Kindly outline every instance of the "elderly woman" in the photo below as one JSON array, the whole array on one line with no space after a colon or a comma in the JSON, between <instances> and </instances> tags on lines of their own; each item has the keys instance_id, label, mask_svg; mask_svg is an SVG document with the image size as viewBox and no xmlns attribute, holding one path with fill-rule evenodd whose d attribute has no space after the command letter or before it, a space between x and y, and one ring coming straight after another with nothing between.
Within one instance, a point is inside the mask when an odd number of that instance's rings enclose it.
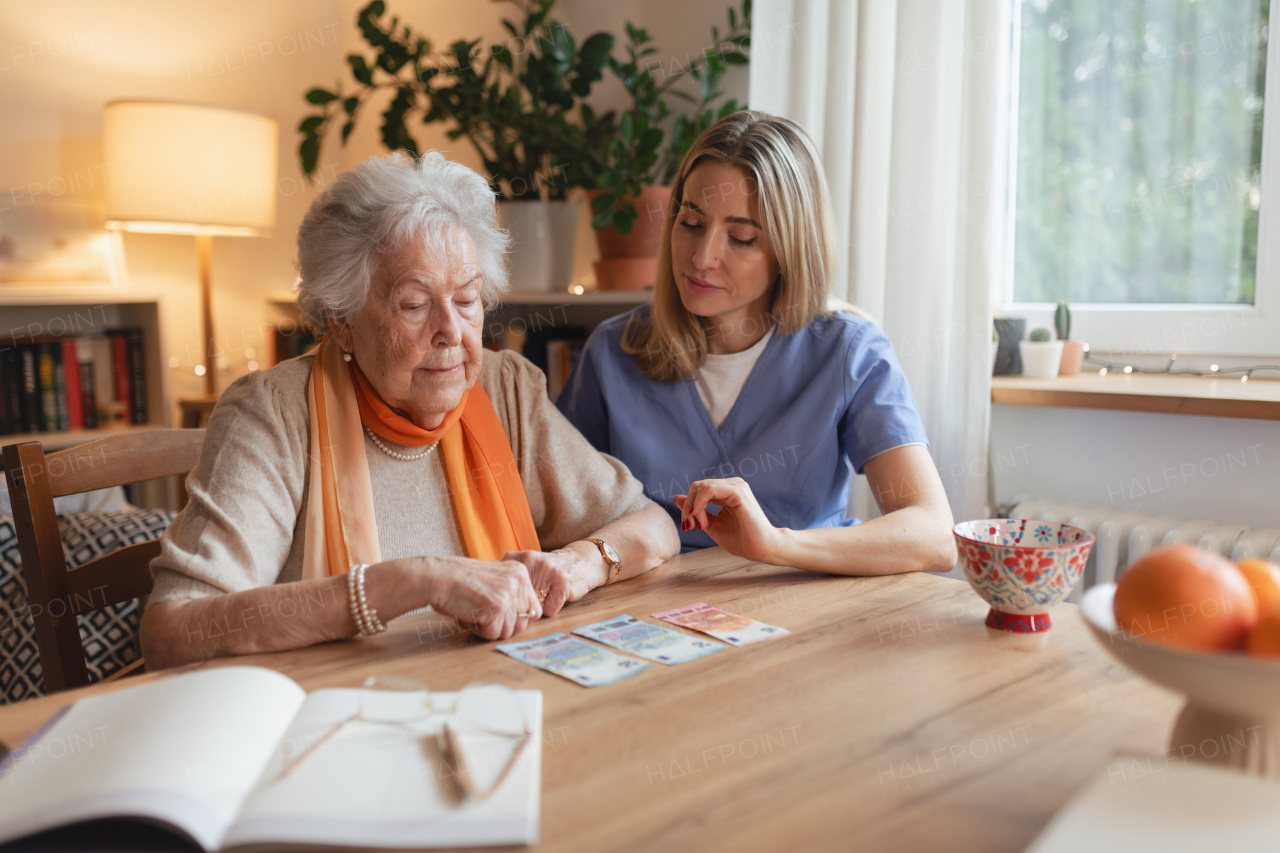
<instances>
[{"instance_id":1,"label":"elderly woman","mask_svg":"<svg viewBox=\"0 0 1280 853\"><path fill-rule=\"evenodd\" d=\"M399 155L372 159L343 174L311 204L298 235L298 304L309 326L327 331L317 351L240 379L225 392L211 418L202 458L186 483L191 502L165 533L160 556L153 562L154 589L140 627L148 666L159 667L216 656L290 649L384 631L387 620L428 605L490 640L507 638L599 586L646 572L677 551L675 526L620 462L595 451L549 402L542 373L514 352L491 352L480 346L483 314L505 292L507 236L496 227L494 197L482 176L433 152L416 162Z\"/></svg>"},{"instance_id":2,"label":"elderly woman","mask_svg":"<svg viewBox=\"0 0 1280 853\"><path fill-rule=\"evenodd\" d=\"M798 125L782 118L746 111L726 116L695 141L675 176L658 266L653 303L598 326L556 403L597 449L622 459L681 525L685 550L717 545L752 560L821 572L853 575L951 569L956 561L951 514L909 386L886 337L866 318L827 310L835 255L834 227L822 168L812 142ZM865 523L846 517L851 485L849 466L866 475L884 515Z\"/></svg>"}]
</instances>

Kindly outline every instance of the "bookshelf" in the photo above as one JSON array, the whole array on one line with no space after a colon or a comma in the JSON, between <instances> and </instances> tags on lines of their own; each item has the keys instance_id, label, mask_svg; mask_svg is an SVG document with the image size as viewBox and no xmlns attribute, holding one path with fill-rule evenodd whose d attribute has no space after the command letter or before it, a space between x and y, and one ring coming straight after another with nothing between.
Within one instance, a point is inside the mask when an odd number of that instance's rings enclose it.
<instances>
[{"instance_id":1,"label":"bookshelf","mask_svg":"<svg viewBox=\"0 0 1280 853\"><path fill-rule=\"evenodd\" d=\"M594 328L608 318L649 302L653 291L587 291L576 293L567 290L551 291L530 291L513 288L499 305L485 315L482 337L486 346L516 347L547 373L549 391L554 399L573 364L581 344ZM294 295L285 289L266 293L269 324L290 334L300 328Z\"/></svg>"},{"instance_id":2,"label":"bookshelf","mask_svg":"<svg viewBox=\"0 0 1280 853\"><path fill-rule=\"evenodd\" d=\"M142 431L172 425L171 401L162 330L160 302L153 297L128 295L105 290L101 294L33 295L10 296L0 293L0 347L42 336L69 337L101 334L110 329L136 327L142 331L144 371L148 420L145 424L118 424L90 430L48 431L0 435L0 445L34 440L42 442L48 450L61 449L112 432Z\"/></svg>"}]
</instances>

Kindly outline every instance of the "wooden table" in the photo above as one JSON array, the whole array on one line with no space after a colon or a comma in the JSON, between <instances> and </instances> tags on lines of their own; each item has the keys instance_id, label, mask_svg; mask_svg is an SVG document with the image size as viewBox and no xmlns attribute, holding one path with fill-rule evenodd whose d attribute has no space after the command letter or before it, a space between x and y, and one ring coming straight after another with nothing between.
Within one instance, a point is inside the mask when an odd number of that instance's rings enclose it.
<instances>
[{"instance_id":1,"label":"wooden table","mask_svg":"<svg viewBox=\"0 0 1280 853\"><path fill-rule=\"evenodd\" d=\"M657 665L629 680L590 690L508 659L485 642L473 642L436 614L405 617L379 638L235 660L280 669L308 688L358 685L371 673L409 673L440 690L482 679L545 692L541 851L817 851L1021 851L1065 802L1117 750L1162 751L1180 702L1174 695L1137 679L1113 661L1089 633L1076 606L1063 604L1053 610L1054 630L1041 635L1015 635L984 628L986 607L964 583L927 574L853 580L743 562L716 549L681 557L642 577L597 591L526 633L528 639L626 613L639 616L700 600L788 628L794 636L672 667ZM0 738L12 746L69 698L104 689L100 686L0 709Z\"/></svg>"}]
</instances>

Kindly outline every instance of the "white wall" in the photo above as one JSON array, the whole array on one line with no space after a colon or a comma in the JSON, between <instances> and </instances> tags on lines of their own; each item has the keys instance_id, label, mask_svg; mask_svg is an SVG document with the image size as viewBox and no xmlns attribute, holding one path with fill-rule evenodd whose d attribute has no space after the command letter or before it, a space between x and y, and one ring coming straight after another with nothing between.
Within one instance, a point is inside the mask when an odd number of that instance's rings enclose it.
<instances>
[{"instance_id":1,"label":"white wall","mask_svg":"<svg viewBox=\"0 0 1280 853\"><path fill-rule=\"evenodd\" d=\"M0 13L0 223L22 217L32 194L54 197L69 195L100 202L104 197L101 128L103 103L113 99L138 97L212 103L258 111L275 117L280 123L278 214L273 238L215 238L213 262L215 330L230 362L219 385L246 371L247 349L260 349L264 292L292 286L293 235L314 193L302 180L293 151L297 144L292 130L306 110L300 95L306 87L333 79L339 59L339 39L346 19L335 0L295 3L234 0L202 4L128 0L105 4L88 0L58 0L40 3L6 3ZM174 396L200 394L203 386L193 372L200 350L194 239L177 236L124 235L127 289L161 296L168 354L180 361L170 376Z\"/></svg>"},{"instance_id":2,"label":"white wall","mask_svg":"<svg viewBox=\"0 0 1280 853\"><path fill-rule=\"evenodd\" d=\"M316 191L302 180L296 154L296 124L310 110L301 97L309 87L351 80L343 57L363 44L353 22L365 0L220 0L216 3L175 3L158 0L46 0L0 5L0 224L24 216L31 194L103 200L101 126L103 103L113 99L134 97L183 100L245 108L274 116L280 123L278 216L274 237L262 239L218 238L214 240L215 327L229 364L219 375L221 388L248 369L248 349L262 349L262 324L271 314L263 295L292 287L295 231ZM193 372L200 348L194 240L175 236L125 235L128 290L162 296L168 354L179 361L170 378L174 397L200 394L203 385ZM581 38L599 28L621 34L626 17L653 31L663 52L654 58L666 62L702 48L711 24L725 20L724 0L664 0L613 2L562 0L555 13ZM512 13L511 5L472 0L390 0L391 11L442 46L459 37L505 38L499 19ZM331 140L322 153L319 175L323 182L366 156L379 153L377 105L364 117L345 150ZM480 165L466 145L448 142L440 128L424 128L416 134L423 148L437 147L473 167ZM589 274L595 244L584 218L577 263L579 274ZM745 101L746 75L736 68L728 84ZM620 91L600 93L603 107L620 104Z\"/></svg>"},{"instance_id":3,"label":"white wall","mask_svg":"<svg viewBox=\"0 0 1280 853\"><path fill-rule=\"evenodd\" d=\"M1006 503L1019 494L1157 513L1244 523L1253 527L1280 527L1280 422L1149 413L994 405L992 419L990 467L998 503ZM983 466L975 465L969 475L978 475Z\"/></svg>"}]
</instances>

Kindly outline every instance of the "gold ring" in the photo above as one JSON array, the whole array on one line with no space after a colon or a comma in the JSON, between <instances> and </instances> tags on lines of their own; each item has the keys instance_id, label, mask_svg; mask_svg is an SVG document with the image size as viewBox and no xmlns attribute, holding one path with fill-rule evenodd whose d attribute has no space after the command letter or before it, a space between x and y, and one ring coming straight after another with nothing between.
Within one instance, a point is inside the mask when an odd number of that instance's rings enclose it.
<instances>
[{"instance_id":1,"label":"gold ring","mask_svg":"<svg viewBox=\"0 0 1280 853\"><path fill-rule=\"evenodd\" d=\"M516 615L521 618L537 618L540 614L534 611L530 610L531 611L523 612Z\"/></svg>"},{"instance_id":2,"label":"gold ring","mask_svg":"<svg viewBox=\"0 0 1280 853\"><path fill-rule=\"evenodd\" d=\"M546 599L549 593L549 590L535 590L535 594L537 598L540 603L545 602Z\"/></svg>"}]
</instances>

